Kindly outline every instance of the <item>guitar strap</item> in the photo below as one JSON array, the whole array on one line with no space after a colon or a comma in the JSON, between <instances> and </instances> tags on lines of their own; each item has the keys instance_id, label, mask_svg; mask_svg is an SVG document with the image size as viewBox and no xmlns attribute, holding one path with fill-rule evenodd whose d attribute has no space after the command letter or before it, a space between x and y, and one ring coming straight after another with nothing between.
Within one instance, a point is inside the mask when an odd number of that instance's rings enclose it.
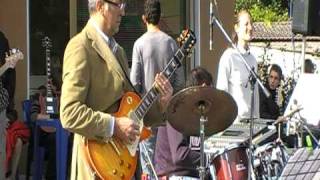
<instances>
[{"instance_id":1,"label":"guitar strap","mask_svg":"<svg viewBox=\"0 0 320 180\"><path fill-rule=\"evenodd\" d=\"M125 75L125 79L127 80L129 84L132 88L134 93L138 95L141 99L141 96L140 95L131 82L129 77L127 73L127 71L125 71L125 69L122 63L119 61L120 57L119 52L119 47L117 51L117 52L114 53L114 57L115 55L117 62L118 60L118 65L119 63L122 70L124 75ZM122 98L121 98L117 100L114 103L108 107L107 109L103 110L103 112L114 113L118 111L119 109ZM127 91L129 91L128 89Z\"/></svg>"},{"instance_id":2,"label":"guitar strap","mask_svg":"<svg viewBox=\"0 0 320 180\"><path fill-rule=\"evenodd\" d=\"M117 51L116 56L117 60L120 65L121 68L125 75L125 77L131 86L134 92L138 95L139 95L140 99L141 97L140 92L139 94L135 87L132 83L127 73L127 70L126 72L123 66L123 64L118 60L120 59L118 55L119 53L119 51Z\"/></svg>"}]
</instances>

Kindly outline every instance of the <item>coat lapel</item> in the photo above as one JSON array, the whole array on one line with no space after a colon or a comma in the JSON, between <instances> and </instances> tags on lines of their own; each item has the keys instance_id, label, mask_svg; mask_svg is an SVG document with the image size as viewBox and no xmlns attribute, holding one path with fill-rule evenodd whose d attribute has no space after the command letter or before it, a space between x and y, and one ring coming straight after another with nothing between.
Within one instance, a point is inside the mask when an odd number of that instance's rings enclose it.
<instances>
[{"instance_id":1,"label":"coat lapel","mask_svg":"<svg viewBox=\"0 0 320 180\"><path fill-rule=\"evenodd\" d=\"M92 46L96 51L102 58L108 64L112 66L112 69L116 71L122 78L125 77L124 73L118 61L113 53L107 44L104 40L99 34L93 26L88 23L85 28L89 39L92 39Z\"/></svg>"}]
</instances>

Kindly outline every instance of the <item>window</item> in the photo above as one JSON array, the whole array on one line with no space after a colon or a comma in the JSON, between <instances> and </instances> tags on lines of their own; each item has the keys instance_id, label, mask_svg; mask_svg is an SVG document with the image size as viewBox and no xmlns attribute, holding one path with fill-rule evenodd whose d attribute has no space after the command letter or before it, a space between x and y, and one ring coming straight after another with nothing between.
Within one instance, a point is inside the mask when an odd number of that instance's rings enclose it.
<instances>
[{"instance_id":1,"label":"window","mask_svg":"<svg viewBox=\"0 0 320 180\"><path fill-rule=\"evenodd\" d=\"M69 1L63 0L34 0L29 2L30 32L30 76L41 75L46 75L46 68L45 49L42 45L42 40L46 35L50 38L52 42L51 55L51 61L60 61L51 63L57 64L61 64L62 62L64 50L66 46L69 39Z\"/></svg>"},{"instance_id":2,"label":"window","mask_svg":"<svg viewBox=\"0 0 320 180\"><path fill-rule=\"evenodd\" d=\"M141 17L143 13L143 8L144 0L126 0L126 15L122 19L119 32L115 36L116 41L125 49L129 62L129 66L131 66L132 49L135 41L137 39L146 31L143 23ZM161 29L170 35L175 38L180 34L182 29L185 28L185 10L186 2L183 0L176 1L168 0L162 0L161 3L162 14L162 18L160 24ZM84 26L85 26L89 16L88 13L87 0L77 0L77 31L80 32Z\"/></svg>"}]
</instances>

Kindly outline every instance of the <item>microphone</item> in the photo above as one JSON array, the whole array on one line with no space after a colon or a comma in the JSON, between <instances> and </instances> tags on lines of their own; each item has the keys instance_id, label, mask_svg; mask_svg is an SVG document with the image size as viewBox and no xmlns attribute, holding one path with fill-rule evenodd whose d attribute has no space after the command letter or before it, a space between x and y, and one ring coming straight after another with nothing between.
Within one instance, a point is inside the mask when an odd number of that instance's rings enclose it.
<instances>
[{"instance_id":1,"label":"microphone","mask_svg":"<svg viewBox=\"0 0 320 180\"><path fill-rule=\"evenodd\" d=\"M212 0L210 1L210 5L209 20L209 37L210 35L209 40L210 38L209 43L210 52L212 49L213 51L213 38L212 31L213 21L212 23L213 17L213 5Z\"/></svg>"}]
</instances>

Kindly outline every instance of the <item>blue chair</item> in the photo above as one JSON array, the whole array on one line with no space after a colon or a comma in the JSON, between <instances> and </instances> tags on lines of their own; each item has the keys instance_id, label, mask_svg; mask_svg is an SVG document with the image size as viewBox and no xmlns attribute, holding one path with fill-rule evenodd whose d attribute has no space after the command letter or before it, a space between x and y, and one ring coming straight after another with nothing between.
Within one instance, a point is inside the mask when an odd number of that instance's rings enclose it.
<instances>
[{"instance_id":1,"label":"blue chair","mask_svg":"<svg viewBox=\"0 0 320 180\"><path fill-rule=\"evenodd\" d=\"M31 115L31 104L32 106L31 100L24 100L22 103L23 112L24 120L27 125L31 125L31 122L32 124L30 113Z\"/></svg>"},{"instance_id":2,"label":"blue chair","mask_svg":"<svg viewBox=\"0 0 320 180\"><path fill-rule=\"evenodd\" d=\"M31 101L26 99L23 103L23 108L25 121L29 124L33 131L33 161L34 159L33 168L33 180L41 180L43 172L43 166L45 150L43 147L39 146L39 128L44 127L54 127L56 130L55 134L56 138L56 170L57 180L63 180L67 179L67 164L68 144L69 132L63 128L61 124L59 119L50 119L38 120L34 122L31 121ZM30 166L27 166L27 178L28 180L30 170ZM31 157L28 156L28 165L30 165Z\"/></svg>"},{"instance_id":3,"label":"blue chair","mask_svg":"<svg viewBox=\"0 0 320 180\"><path fill-rule=\"evenodd\" d=\"M32 123L30 114L31 108L31 101L29 100L26 100L22 101L23 119L25 124L30 128L31 132L33 132L32 131L34 124ZM31 164L32 159L32 155L33 143L32 138L30 138L27 150L27 156L26 173L26 180L29 180Z\"/></svg>"},{"instance_id":4,"label":"blue chair","mask_svg":"<svg viewBox=\"0 0 320 180\"><path fill-rule=\"evenodd\" d=\"M63 128L61 124L59 119L44 119L42 120L38 120L35 122L34 135L34 155L35 159L34 170L34 174L33 179L37 180L41 180L42 178L42 172L43 162L44 152L39 145L39 128L42 127L54 127L56 130L55 134L56 136L56 169L57 179L60 180L65 180L67 177L67 164L68 144L69 132Z\"/></svg>"}]
</instances>

